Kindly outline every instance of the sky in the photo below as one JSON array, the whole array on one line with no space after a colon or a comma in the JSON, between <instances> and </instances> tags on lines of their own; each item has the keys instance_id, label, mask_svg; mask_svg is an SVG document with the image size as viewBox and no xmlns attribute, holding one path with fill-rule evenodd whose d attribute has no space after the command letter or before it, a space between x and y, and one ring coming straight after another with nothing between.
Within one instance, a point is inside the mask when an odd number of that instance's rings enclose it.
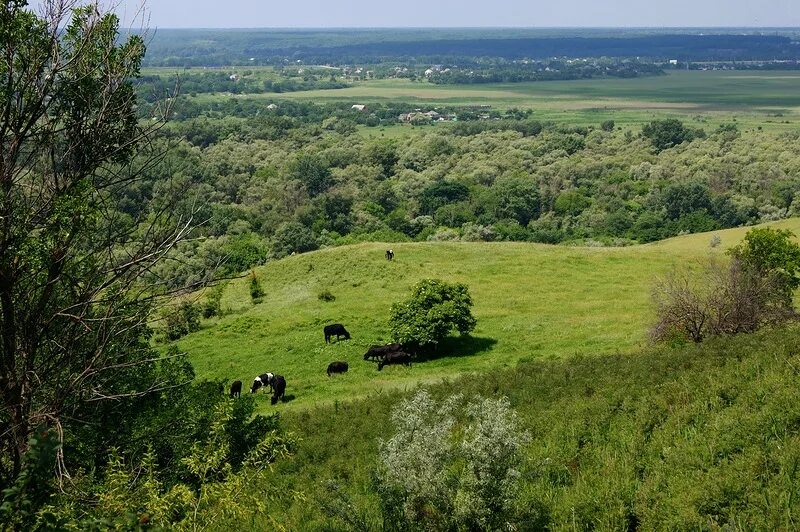
<instances>
[{"instance_id":1,"label":"sky","mask_svg":"<svg viewBox=\"0 0 800 532\"><path fill-rule=\"evenodd\" d=\"M800 0L496 0L199 0L145 0L149 14L149 28L176 28L355 27L765 27L800 27ZM143 0L100 0L107 5L113 3L124 20L130 19L138 10Z\"/></svg>"}]
</instances>

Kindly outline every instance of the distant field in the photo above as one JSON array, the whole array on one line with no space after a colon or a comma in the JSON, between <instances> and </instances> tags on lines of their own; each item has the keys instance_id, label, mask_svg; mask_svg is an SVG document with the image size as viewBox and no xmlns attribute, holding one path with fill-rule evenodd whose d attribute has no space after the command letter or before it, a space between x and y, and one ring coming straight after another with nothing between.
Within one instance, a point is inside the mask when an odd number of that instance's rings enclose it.
<instances>
[{"instance_id":1,"label":"distant field","mask_svg":"<svg viewBox=\"0 0 800 532\"><path fill-rule=\"evenodd\" d=\"M339 99L367 98L463 104L476 104L493 102L511 104L526 104L534 108L545 103L559 103L564 107L578 107L589 102L613 102L618 108L653 108L719 110L730 111L744 108L768 110L800 108L800 72L786 71L672 71L663 76L652 76L628 79L601 79L494 84L452 85L440 85L404 80L380 80L362 83L355 87L334 90L286 93L277 96L292 98Z\"/></svg>"},{"instance_id":2,"label":"distant field","mask_svg":"<svg viewBox=\"0 0 800 532\"><path fill-rule=\"evenodd\" d=\"M510 84L439 85L403 80L380 80L360 83L353 87L342 89L236 96L240 98L275 101L283 99L296 99L326 102L342 101L356 103L409 101L421 105L461 106L468 105L487 105L500 110L516 107L533 110L537 119L585 125L613 119L620 125L636 126L656 118L673 116L692 121L697 125L707 124L712 127L724 122L737 121L741 127L780 130L795 129L800 126L800 72L782 71L672 71L665 76L617 79L534 82ZM211 99L232 95L198 95L197 103L207 102Z\"/></svg>"},{"instance_id":3,"label":"distant field","mask_svg":"<svg viewBox=\"0 0 800 532\"><path fill-rule=\"evenodd\" d=\"M722 246L712 251L709 246L710 234L690 235L648 245L625 248L577 248L518 243L422 243L392 244L397 259L389 264L383 257L384 244L367 244L324 250L284 259L257 269L267 295L263 303L255 306L250 302L246 279L231 282L221 302L226 316L204 322L203 329L177 342L181 350L187 352L200 377L249 381L257 374L270 371L286 375L292 400L277 409L306 409L320 402L350 399L392 388L402 388L468 373L513 366L523 360L628 352L644 346L648 324L651 320L650 291L655 276L680 263L699 261L739 241L746 228L714 232L722 237ZM391 304L407 296L410 286L426 276L467 283L473 296L478 326L471 339L455 341L448 356L416 364L412 368L390 367L379 373L374 364L361 360L368 345L390 341L387 320ZM354 338L326 345L321 334L324 324L344 322ZM328 362L345 359L351 365L349 374L329 378L324 374ZM316 296L326 288L336 296L335 302L320 302ZM800 232L800 218L775 224ZM261 407L270 408L264 395Z\"/></svg>"}]
</instances>

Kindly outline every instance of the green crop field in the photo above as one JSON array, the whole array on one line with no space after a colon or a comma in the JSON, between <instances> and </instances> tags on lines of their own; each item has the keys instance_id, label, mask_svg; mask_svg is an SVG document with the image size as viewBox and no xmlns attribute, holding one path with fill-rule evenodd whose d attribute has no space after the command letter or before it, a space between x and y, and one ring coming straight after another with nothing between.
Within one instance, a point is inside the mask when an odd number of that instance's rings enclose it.
<instances>
[{"instance_id":1,"label":"green crop field","mask_svg":"<svg viewBox=\"0 0 800 532\"><path fill-rule=\"evenodd\" d=\"M619 108L657 108L736 111L744 108L765 109L797 109L800 105L800 73L792 71L673 71L664 76L652 76L628 79L605 79L466 85L439 85L403 80L383 80L364 82L350 88L292 93L284 93L278 96L289 98L338 99L379 98L383 99L458 104L473 104L490 103L527 106L534 108L549 104L570 108L579 107L592 103L606 103Z\"/></svg>"},{"instance_id":2,"label":"green crop field","mask_svg":"<svg viewBox=\"0 0 800 532\"><path fill-rule=\"evenodd\" d=\"M665 76L645 77L630 79L605 79L469 85L437 85L406 80L381 80L361 82L349 88L252 95L202 94L195 97L197 103L203 104L220 97L277 101L288 99L311 100L317 102L349 102L366 104L383 101L448 106L487 105L500 110L516 107L533 110L535 118L579 125L595 124L612 118L620 126L638 126L655 118L676 117L715 127L721 123L737 121L741 127L750 128L760 127L775 130L792 130L800 126L800 72L788 71L672 71ZM407 127L398 132L380 134L373 129L368 135L391 137L410 133L413 128Z\"/></svg>"},{"instance_id":3,"label":"green crop field","mask_svg":"<svg viewBox=\"0 0 800 532\"><path fill-rule=\"evenodd\" d=\"M224 292L222 306L225 316L206 321L201 330L177 342L180 349L188 354L200 377L249 381L256 375L268 371L284 375L288 383L287 393L291 400L275 408L292 410L308 408L321 402L362 397L386 389L404 388L465 374L515 366L518 362L535 359L629 352L643 347L652 313L649 296L654 277L677 264L696 264L738 242L746 231L745 227L712 233L721 236L722 245L712 250L709 245L712 234L695 234L646 245L624 248L581 248L519 243L419 243L391 244L396 254L395 262L387 262L382 255L386 245L373 243L330 249L294 256L256 269L267 295L259 306L250 301L247 278L232 281ZM467 283L472 293L478 326L471 337L456 339L441 348L441 357L414 364L413 368L389 367L378 373L375 364L361 359L369 344L390 342L387 321L391 304L405 297L413 283L428 276ZM322 330L325 323L343 322L352 335L352 340L324 344ZM349 373L328 378L325 371L329 362L342 359L350 364ZM774 224L800 231L800 218ZM319 301L317 295L327 289L337 298L332 302ZM269 408L266 396L261 397L262 408Z\"/></svg>"}]
</instances>

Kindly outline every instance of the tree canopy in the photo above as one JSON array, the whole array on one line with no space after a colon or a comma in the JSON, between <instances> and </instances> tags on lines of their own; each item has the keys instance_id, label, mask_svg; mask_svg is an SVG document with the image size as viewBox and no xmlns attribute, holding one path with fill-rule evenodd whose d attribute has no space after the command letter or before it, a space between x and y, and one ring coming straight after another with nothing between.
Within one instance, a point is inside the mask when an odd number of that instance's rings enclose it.
<instances>
[{"instance_id":1,"label":"tree canopy","mask_svg":"<svg viewBox=\"0 0 800 532\"><path fill-rule=\"evenodd\" d=\"M389 323L393 338L400 343L407 344L425 345L439 343L454 330L465 335L475 328L476 321L471 312L472 300L466 285L461 283L450 283L436 279L425 279L413 286L411 296L405 301L392 305Z\"/></svg>"}]
</instances>

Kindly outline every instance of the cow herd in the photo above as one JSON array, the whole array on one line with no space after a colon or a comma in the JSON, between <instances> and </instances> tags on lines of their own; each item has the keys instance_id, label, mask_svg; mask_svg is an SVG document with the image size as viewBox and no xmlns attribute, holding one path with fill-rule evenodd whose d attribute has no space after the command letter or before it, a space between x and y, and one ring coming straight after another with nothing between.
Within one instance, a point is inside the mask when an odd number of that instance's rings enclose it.
<instances>
[{"instance_id":1,"label":"cow herd","mask_svg":"<svg viewBox=\"0 0 800 532\"><path fill-rule=\"evenodd\" d=\"M406 352L402 344L394 343L392 344L370 346L363 357L364 360L377 362L377 368L380 372L387 365L404 365L410 367L414 356ZM250 393L255 393L262 388L269 388L272 394L271 404L275 404L284 397L287 382L283 376L268 372L255 377L250 388ZM332 338L349 340L351 336L342 324L337 323L324 326L323 330L325 342L330 343ZM328 377L338 373L346 373L349 368L347 361L334 361L329 364L327 368ZM242 381L236 380L230 386L230 398L236 398L240 396L242 388Z\"/></svg>"}]
</instances>

